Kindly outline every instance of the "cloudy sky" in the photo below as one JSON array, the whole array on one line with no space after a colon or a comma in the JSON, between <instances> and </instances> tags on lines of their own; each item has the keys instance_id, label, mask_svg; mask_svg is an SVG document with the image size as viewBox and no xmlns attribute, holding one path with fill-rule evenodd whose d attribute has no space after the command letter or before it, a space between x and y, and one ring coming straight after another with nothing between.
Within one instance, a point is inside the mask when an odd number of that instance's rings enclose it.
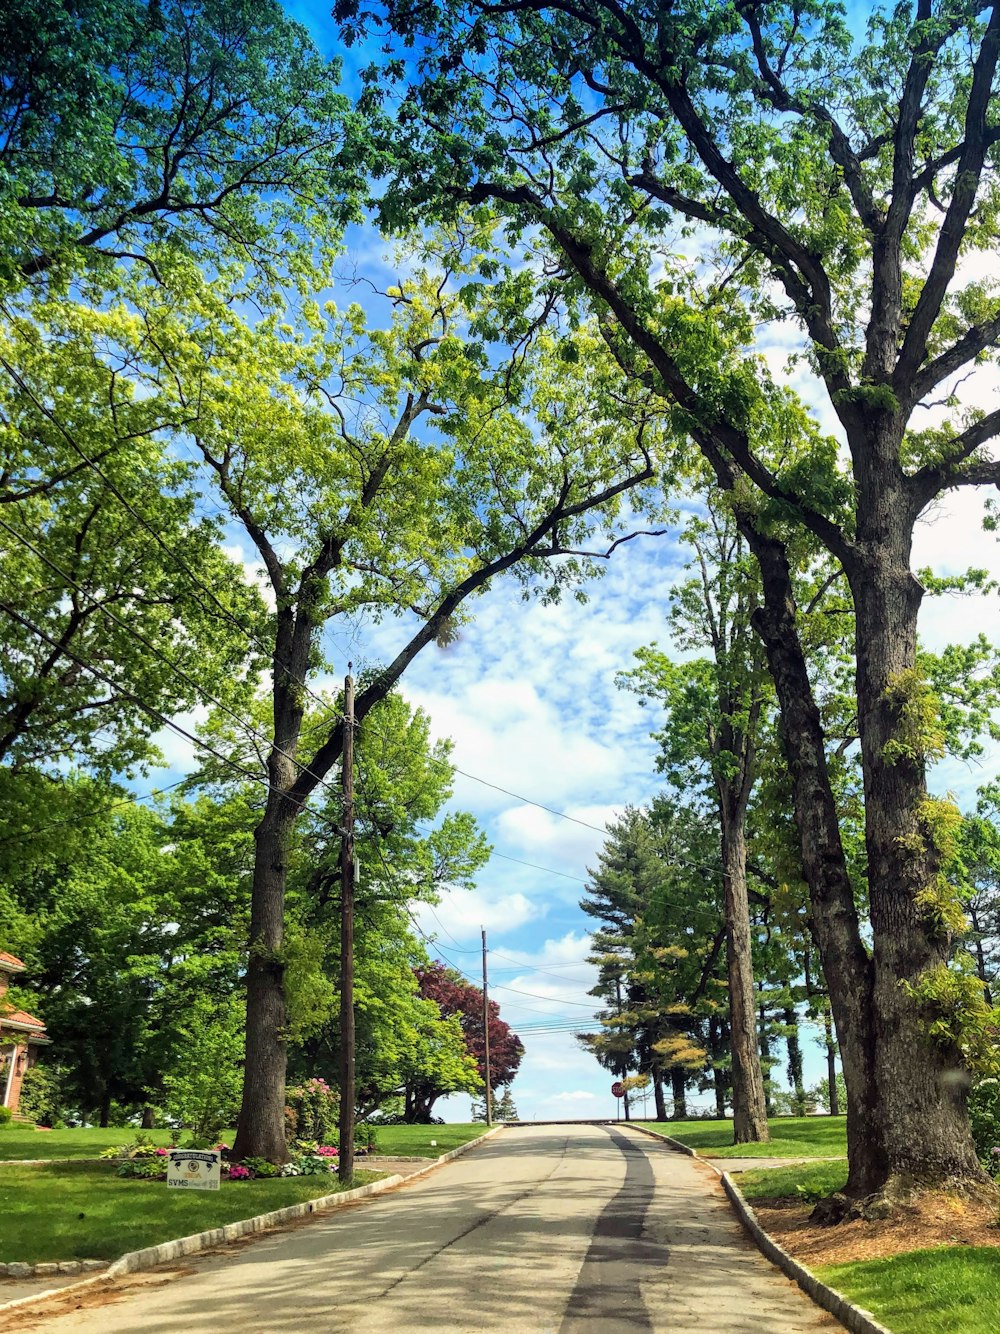
<instances>
[{"instance_id":1,"label":"cloudy sky","mask_svg":"<svg viewBox=\"0 0 1000 1334\"><path fill-rule=\"evenodd\" d=\"M687 559L674 535L634 542L618 550L585 606L570 599L555 607L522 602L518 585L500 581L477 605L475 620L448 649L428 648L405 676L403 694L429 712L436 735L452 738L457 769L453 807L474 812L496 850L473 891L451 891L417 918L437 957L479 980L481 926L489 933L491 991L507 1020L521 1033L527 1053L512 1092L522 1118L613 1114L609 1076L575 1042L572 1029L592 1025L594 969L587 963L589 921L577 906L601 844L604 824L630 804L646 803L658 788L649 731L656 719L613 683L638 647L665 637L666 596ZM1000 573L996 539L982 530L982 498L963 492L938 506L920 526L914 564L953 574L974 564ZM983 632L997 638L997 597L927 599L921 633L932 648ZM373 635L362 632L329 645L338 669L388 655L405 637L405 627L388 624ZM979 785L996 774L1000 757L993 753L975 766L948 761L938 767L932 785L968 803ZM378 280L387 278L381 242L355 233L350 261ZM307 23L325 50L330 51L329 5L302 0L288 7ZM985 373L961 391L966 402L995 406L997 380ZM172 777L191 762L176 738L163 737ZM761 347L775 372L782 375L789 347L774 338ZM438 1107L447 1119L466 1120L469 1101L455 1098ZM808 1042L807 1079L813 1083L822 1076L818 1044ZM799 369L795 386L809 402L826 401ZM826 429L835 429L827 410L819 408Z\"/></svg>"}]
</instances>

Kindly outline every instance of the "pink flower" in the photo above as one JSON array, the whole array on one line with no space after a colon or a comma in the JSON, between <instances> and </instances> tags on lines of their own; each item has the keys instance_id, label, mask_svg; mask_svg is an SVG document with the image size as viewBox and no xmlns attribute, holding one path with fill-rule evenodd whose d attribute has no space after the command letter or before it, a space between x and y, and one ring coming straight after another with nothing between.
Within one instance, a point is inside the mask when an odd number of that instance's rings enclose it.
<instances>
[{"instance_id":1,"label":"pink flower","mask_svg":"<svg viewBox=\"0 0 1000 1334\"><path fill-rule=\"evenodd\" d=\"M164 1157L168 1155L168 1151L164 1148L157 1148L156 1152L156 1156Z\"/></svg>"}]
</instances>

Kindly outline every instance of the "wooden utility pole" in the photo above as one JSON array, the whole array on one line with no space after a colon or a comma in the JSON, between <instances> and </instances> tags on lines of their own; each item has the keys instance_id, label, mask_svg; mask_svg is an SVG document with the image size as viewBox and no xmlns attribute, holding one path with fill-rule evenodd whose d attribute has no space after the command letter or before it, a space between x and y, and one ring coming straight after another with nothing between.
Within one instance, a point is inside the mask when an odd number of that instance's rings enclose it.
<instances>
[{"instance_id":1,"label":"wooden utility pole","mask_svg":"<svg viewBox=\"0 0 1000 1334\"><path fill-rule=\"evenodd\" d=\"M486 1114L486 1123L489 1128L493 1124L490 1050L487 957L486 932L482 927L483 1004L484 1045L485 1051Z\"/></svg>"},{"instance_id":2,"label":"wooden utility pole","mask_svg":"<svg viewBox=\"0 0 1000 1334\"><path fill-rule=\"evenodd\" d=\"M354 733L355 725L354 684L350 663L344 689L344 719L342 765L342 796L340 864L341 892L340 1102L338 1178L342 1184L349 1184L353 1178L354 1164L355 1058L355 1024L353 990L354 959L353 932L355 863L354 844Z\"/></svg>"}]
</instances>

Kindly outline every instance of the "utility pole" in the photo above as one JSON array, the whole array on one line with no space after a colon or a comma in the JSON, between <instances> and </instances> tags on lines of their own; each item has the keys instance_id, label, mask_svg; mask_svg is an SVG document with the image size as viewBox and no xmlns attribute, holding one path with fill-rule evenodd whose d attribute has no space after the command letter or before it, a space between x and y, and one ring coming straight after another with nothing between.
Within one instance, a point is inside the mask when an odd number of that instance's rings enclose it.
<instances>
[{"instance_id":1,"label":"utility pole","mask_svg":"<svg viewBox=\"0 0 1000 1334\"><path fill-rule=\"evenodd\" d=\"M493 1124L489 1026L489 1012L486 935L485 928L481 928L482 940L483 992L483 1015L485 1058L486 1110L486 1123L488 1128Z\"/></svg>"},{"instance_id":2,"label":"utility pole","mask_svg":"<svg viewBox=\"0 0 1000 1334\"><path fill-rule=\"evenodd\" d=\"M338 1179L343 1184L349 1184L353 1178L354 1164L355 1058L355 1024L353 990L354 957L353 934L355 864L354 843L354 734L355 724L354 683L349 662L344 691L344 714L342 768L342 797L340 861L341 894L340 1023L340 1101Z\"/></svg>"}]
</instances>

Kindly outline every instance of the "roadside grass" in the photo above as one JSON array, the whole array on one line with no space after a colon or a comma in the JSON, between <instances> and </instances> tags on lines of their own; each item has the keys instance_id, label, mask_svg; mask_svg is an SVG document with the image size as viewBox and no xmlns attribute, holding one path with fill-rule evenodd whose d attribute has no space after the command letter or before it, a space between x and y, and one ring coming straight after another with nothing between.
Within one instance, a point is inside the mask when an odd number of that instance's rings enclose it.
<instances>
[{"instance_id":1,"label":"roadside grass","mask_svg":"<svg viewBox=\"0 0 1000 1334\"><path fill-rule=\"evenodd\" d=\"M336 1192L339 1188L335 1175L283 1178L245 1182L223 1182L219 1192L188 1192L168 1188L165 1183L118 1178L113 1163L56 1163L33 1167L9 1167L0 1173L0 1263L19 1261L29 1263L90 1259L113 1260L125 1253ZM353 1184L362 1185L380 1178L381 1173L358 1171Z\"/></svg>"},{"instance_id":2,"label":"roadside grass","mask_svg":"<svg viewBox=\"0 0 1000 1334\"><path fill-rule=\"evenodd\" d=\"M1000 1265L996 1248L955 1246L907 1252L887 1258L815 1268L817 1277L861 1306L869 1310L897 1334L995 1334L1000 1327Z\"/></svg>"},{"instance_id":3,"label":"roadside grass","mask_svg":"<svg viewBox=\"0 0 1000 1334\"><path fill-rule=\"evenodd\" d=\"M139 1134L137 1127L86 1128L40 1131L28 1126L14 1124L0 1129L0 1162L25 1159L97 1158L104 1149L122 1144ZM485 1133L486 1127L480 1124L413 1125L377 1125L377 1153L389 1156L418 1156L435 1158ZM168 1128L142 1132L156 1144L165 1147L169 1145L171 1133ZM232 1144L235 1131L227 1130L222 1133L223 1142Z\"/></svg>"},{"instance_id":4,"label":"roadside grass","mask_svg":"<svg viewBox=\"0 0 1000 1334\"><path fill-rule=\"evenodd\" d=\"M814 1202L844 1188L847 1172L846 1163L832 1161L756 1170L734 1174L734 1180L747 1200L790 1199L805 1203Z\"/></svg>"},{"instance_id":5,"label":"roadside grass","mask_svg":"<svg viewBox=\"0 0 1000 1334\"><path fill-rule=\"evenodd\" d=\"M84 1157L98 1157L103 1149L119 1145L135 1137L138 1132L137 1127L81 1128L54 1130L37 1130L30 1126L14 1123L0 1129L0 1161ZM169 1145L171 1132L165 1129L142 1132L158 1145L165 1147Z\"/></svg>"},{"instance_id":6,"label":"roadside grass","mask_svg":"<svg viewBox=\"0 0 1000 1334\"><path fill-rule=\"evenodd\" d=\"M846 1156L846 1117L812 1117L771 1117L769 1124L771 1138L767 1143L734 1145L733 1140L733 1124L731 1120L701 1120L654 1122L639 1122L649 1128L670 1136L693 1148L702 1156L716 1158L747 1157L823 1157Z\"/></svg>"},{"instance_id":7,"label":"roadside grass","mask_svg":"<svg viewBox=\"0 0 1000 1334\"><path fill-rule=\"evenodd\" d=\"M483 1123L465 1124L419 1125L379 1125L375 1123L377 1134L376 1154L388 1156L419 1156L431 1159L446 1153L484 1134L487 1128Z\"/></svg>"}]
</instances>

